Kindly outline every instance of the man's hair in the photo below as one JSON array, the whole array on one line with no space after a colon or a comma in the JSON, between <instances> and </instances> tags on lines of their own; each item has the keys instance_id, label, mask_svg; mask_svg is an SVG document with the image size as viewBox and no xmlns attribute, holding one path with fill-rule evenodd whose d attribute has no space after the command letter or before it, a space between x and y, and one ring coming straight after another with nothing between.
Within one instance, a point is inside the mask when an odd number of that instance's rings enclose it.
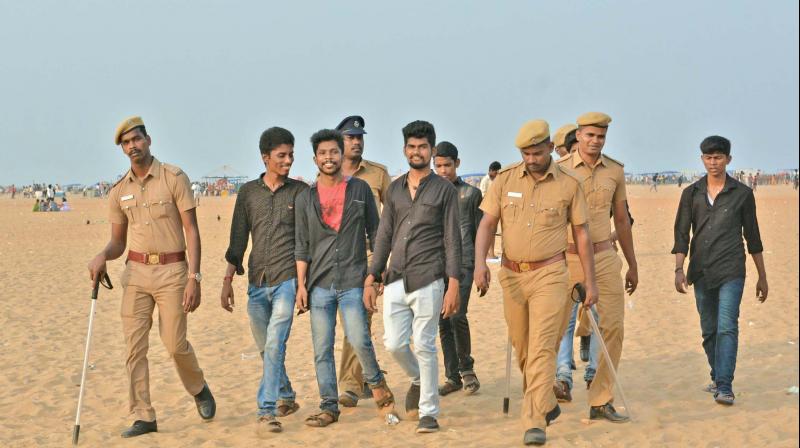
<instances>
[{"instance_id":1,"label":"man's hair","mask_svg":"<svg viewBox=\"0 0 800 448\"><path fill-rule=\"evenodd\" d=\"M702 154L711 154L720 153L729 156L731 148L731 144L729 140L723 137L714 135L706 138L701 142L700 147Z\"/></svg>"},{"instance_id":2,"label":"man's hair","mask_svg":"<svg viewBox=\"0 0 800 448\"><path fill-rule=\"evenodd\" d=\"M568 152L572 152L572 146L574 146L578 142L576 134L578 130L572 130L566 134L564 147L566 148Z\"/></svg>"},{"instance_id":3,"label":"man's hair","mask_svg":"<svg viewBox=\"0 0 800 448\"><path fill-rule=\"evenodd\" d=\"M438 144L435 148L435 157L446 157L451 158L454 163L458 158L458 150L455 145L447 141L443 141Z\"/></svg>"},{"instance_id":4,"label":"man's hair","mask_svg":"<svg viewBox=\"0 0 800 448\"><path fill-rule=\"evenodd\" d=\"M434 126L430 123L425 121L417 120L406 125L402 130L404 141L404 145L407 144L409 138L418 138L420 139L425 138L432 147L436 145L436 139Z\"/></svg>"},{"instance_id":5,"label":"man's hair","mask_svg":"<svg viewBox=\"0 0 800 448\"><path fill-rule=\"evenodd\" d=\"M294 146L294 138L291 132L281 127L272 127L262 132L259 143L259 147L261 154L270 154L272 150L281 145L285 144Z\"/></svg>"},{"instance_id":6,"label":"man's hair","mask_svg":"<svg viewBox=\"0 0 800 448\"><path fill-rule=\"evenodd\" d=\"M321 142L332 141L336 142L341 151L344 147L342 134L338 131L330 129L322 129L313 134L310 139L311 144L313 149L314 154L316 156L318 147Z\"/></svg>"},{"instance_id":7,"label":"man's hair","mask_svg":"<svg viewBox=\"0 0 800 448\"><path fill-rule=\"evenodd\" d=\"M501 169L501 165L500 162L496 161L493 161L489 166L489 171L498 171Z\"/></svg>"}]
</instances>

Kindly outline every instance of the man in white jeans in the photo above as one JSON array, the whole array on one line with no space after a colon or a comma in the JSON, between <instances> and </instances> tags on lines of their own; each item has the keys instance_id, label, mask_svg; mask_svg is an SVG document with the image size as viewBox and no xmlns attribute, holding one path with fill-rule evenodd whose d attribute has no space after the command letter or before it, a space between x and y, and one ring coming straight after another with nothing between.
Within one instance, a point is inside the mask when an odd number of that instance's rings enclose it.
<instances>
[{"instance_id":1,"label":"man in white jeans","mask_svg":"<svg viewBox=\"0 0 800 448\"><path fill-rule=\"evenodd\" d=\"M377 234L372 262L364 286L364 303L368 310L375 312L379 283L385 283L383 316L385 329L384 342L387 349L410 378L411 385L406 396L406 415L419 414L418 433L438 432L439 397L438 392L438 364L436 344L440 314L447 318L459 309L458 293L460 276L461 248L457 191L451 182L432 173L430 163L435 142L435 130L431 123L416 120L403 128L404 152L411 169L389 185ZM447 293L444 286L445 277L448 282ZM413 353L410 346L412 336L414 343ZM391 263L386 266L391 252Z\"/></svg>"}]
</instances>

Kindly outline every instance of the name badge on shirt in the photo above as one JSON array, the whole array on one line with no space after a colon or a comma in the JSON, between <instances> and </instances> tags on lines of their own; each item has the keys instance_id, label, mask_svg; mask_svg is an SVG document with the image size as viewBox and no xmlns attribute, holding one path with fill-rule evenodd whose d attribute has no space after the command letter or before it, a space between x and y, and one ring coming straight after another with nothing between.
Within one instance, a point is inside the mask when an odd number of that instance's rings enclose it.
<instances>
[{"instance_id":1,"label":"name badge on shirt","mask_svg":"<svg viewBox=\"0 0 800 448\"><path fill-rule=\"evenodd\" d=\"M507 194L508 197L518 198L522 198L522 193L518 192L513 192L509 191Z\"/></svg>"},{"instance_id":2,"label":"name badge on shirt","mask_svg":"<svg viewBox=\"0 0 800 448\"><path fill-rule=\"evenodd\" d=\"M120 199L120 201L125 201L130 200L134 198L134 195L131 194L131 195L122 196Z\"/></svg>"}]
</instances>

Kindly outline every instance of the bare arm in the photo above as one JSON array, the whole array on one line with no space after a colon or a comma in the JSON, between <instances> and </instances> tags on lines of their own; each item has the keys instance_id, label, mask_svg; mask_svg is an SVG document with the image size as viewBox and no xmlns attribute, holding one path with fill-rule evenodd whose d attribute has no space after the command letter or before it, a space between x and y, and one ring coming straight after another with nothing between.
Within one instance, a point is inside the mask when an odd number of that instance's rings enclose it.
<instances>
[{"instance_id":1,"label":"bare arm","mask_svg":"<svg viewBox=\"0 0 800 448\"><path fill-rule=\"evenodd\" d=\"M182 223L186 239L188 256L188 272L192 274L200 272L201 249L201 245L199 229L197 222L196 209L193 208L180 213ZM185 313L192 312L200 306L201 298L201 290L200 283L191 277L187 282L184 292L183 308Z\"/></svg>"},{"instance_id":2,"label":"bare arm","mask_svg":"<svg viewBox=\"0 0 800 448\"><path fill-rule=\"evenodd\" d=\"M308 292L306 288L306 282L308 266L307 262L303 260L296 260L297 280L296 302L296 306L299 312L302 313L308 310Z\"/></svg>"},{"instance_id":3,"label":"bare arm","mask_svg":"<svg viewBox=\"0 0 800 448\"><path fill-rule=\"evenodd\" d=\"M93 284L100 279L103 273L106 272L106 261L117 259L122 255L126 247L127 235L127 223L120 224L112 223L111 228L111 238L105 247L92 259L88 265L91 280Z\"/></svg>"},{"instance_id":4,"label":"bare arm","mask_svg":"<svg viewBox=\"0 0 800 448\"><path fill-rule=\"evenodd\" d=\"M676 262L675 275L675 285L676 291L683 294L687 294L688 285L684 271L683 267L685 260L687 254L676 252L675 255Z\"/></svg>"},{"instance_id":5,"label":"bare arm","mask_svg":"<svg viewBox=\"0 0 800 448\"><path fill-rule=\"evenodd\" d=\"M625 288L629 295L634 293L638 285L638 266L635 255L630 221L625 201L618 201L613 204L614 210L614 222L619 244L621 248L628 265L628 271L625 278Z\"/></svg>"},{"instance_id":6,"label":"bare arm","mask_svg":"<svg viewBox=\"0 0 800 448\"><path fill-rule=\"evenodd\" d=\"M584 280L586 291L586 298L583 305L588 308L598 301L598 289L596 281L593 247L589 233L588 225L585 223L580 225L572 225L573 236L584 275Z\"/></svg>"},{"instance_id":7,"label":"bare arm","mask_svg":"<svg viewBox=\"0 0 800 448\"><path fill-rule=\"evenodd\" d=\"M477 231L475 246L476 255L475 257L474 282L481 297L485 295L489 288L489 284L491 279L491 275L485 260L485 255L488 251L492 240L494 240L497 227L500 219L488 213L484 212Z\"/></svg>"},{"instance_id":8,"label":"bare arm","mask_svg":"<svg viewBox=\"0 0 800 448\"><path fill-rule=\"evenodd\" d=\"M762 303L767 300L768 292L768 287L767 278L763 256L763 252L750 254L756 266L759 276L756 287L756 296Z\"/></svg>"}]
</instances>

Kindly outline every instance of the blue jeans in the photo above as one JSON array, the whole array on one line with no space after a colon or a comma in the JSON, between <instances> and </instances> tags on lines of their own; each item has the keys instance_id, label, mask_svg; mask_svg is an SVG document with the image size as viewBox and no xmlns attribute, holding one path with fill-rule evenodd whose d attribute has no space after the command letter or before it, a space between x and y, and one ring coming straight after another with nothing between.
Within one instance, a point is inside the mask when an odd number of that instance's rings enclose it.
<instances>
[{"instance_id":1,"label":"blue jeans","mask_svg":"<svg viewBox=\"0 0 800 448\"><path fill-rule=\"evenodd\" d=\"M575 303L573 305L568 326L561 341L557 358L557 367L556 380L566 382L570 390L573 388L572 372L574 363L573 353L574 335L579 304ZM592 337L590 343L590 351L589 362L585 370L584 379L587 382L593 380L596 372L598 356L600 355L600 344L598 338ZM593 310L593 314L599 326L599 315Z\"/></svg>"},{"instance_id":2,"label":"blue jeans","mask_svg":"<svg viewBox=\"0 0 800 448\"><path fill-rule=\"evenodd\" d=\"M366 310L363 304L363 288L354 288L346 290L326 289L313 287L310 296L311 326L316 376L321 399L320 409L339 414L337 380L334 355L335 332L337 309L340 313L345 335L352 347L362 367L365 380L370 385L378 385L384 379L378 365L367 323Z\"/></svg>"},{"instance_id":3,"label":"blue jeans","mask_svg":"<svg viewBox=\"0 0 800 448\"><path fill-rule=\"evenodd\" d=\"M293 318L296 290L296 279L292 278L274 286L256 286L251 283L248 287L248 312L252 334L261 352L263 360L263 371L257 395L258 416L269 415L276 416L276 401L294 401L296 395L292 388L285 369L286 344L289 337Z\"/></svg>"},{"instance_id":4,"label":"blue jeans","mask_svg":"<svg viewBox=\"0 0 800 448\"><path fill-rule=\"evenodd\" d=\"M700 278L694 284L694 290L697 309L699 313L704 348L711 370L710 374L711 380L715 382L719 391L732 393L732 383L734 376L738 346L738 320L744 285L744 278L739 278L725 282L717 288L711 289L705 289L705 278Z\"/></svg>"}]
</instances>

